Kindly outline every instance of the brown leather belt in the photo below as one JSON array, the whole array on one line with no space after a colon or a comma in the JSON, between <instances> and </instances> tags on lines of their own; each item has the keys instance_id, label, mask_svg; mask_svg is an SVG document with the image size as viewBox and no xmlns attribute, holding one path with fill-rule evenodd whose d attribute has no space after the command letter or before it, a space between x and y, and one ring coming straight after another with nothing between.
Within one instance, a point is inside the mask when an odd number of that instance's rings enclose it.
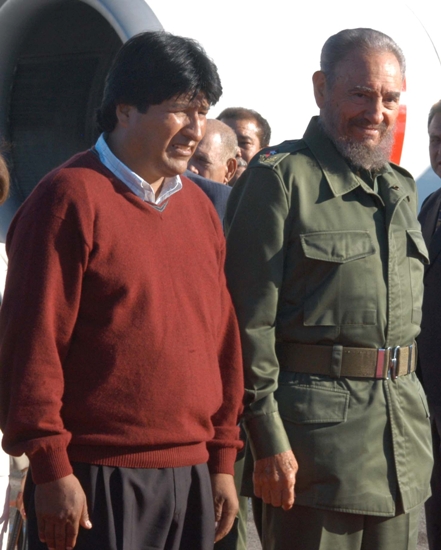
<instances>
[{"instance_id":1,"label":"brown leather belt","mask_svg":"<svg viewBox=\"0 0 441 550\"><path fill-rule=\"evenodd\" d=\"M382 349L346 347L339 345L330 346L301 344L286 342L278 342L275 347L281 370L302 373L331 376L336 378L343 377L356 377L376 379L394 379L398 376L403 376L415 371L416 367L416 344L404 347L397 346L392 348Z\"/></svg>"}]
</instances>

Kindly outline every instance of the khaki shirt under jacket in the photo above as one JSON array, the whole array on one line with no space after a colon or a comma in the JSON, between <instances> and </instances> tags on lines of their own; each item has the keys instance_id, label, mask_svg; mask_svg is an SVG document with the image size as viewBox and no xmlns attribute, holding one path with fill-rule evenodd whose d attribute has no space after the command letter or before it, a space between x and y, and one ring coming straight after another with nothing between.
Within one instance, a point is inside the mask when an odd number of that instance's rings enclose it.
<instances>
[{"instance_id":1,"label":"khaki shirt under jacket","mask_svg":"<svg viewBox=\"0 0 441 550\"><path fill-rule=\"evenodd\" d=\"M227 236L227 277L241 326L246 390L245 424L254 458L264 458L292 448L299 464L295 490L297 504L347 512L383 516L394 516L399 495L406 512L428 498L432 456L427 403L415 373L392 380L333 377L287 372L279 362L275 348L277 342L380 348L411 345L420 331L423 266L427 261L427 252L417 220L415 182L407 171L395 165L388 165L368 186L369 178L353 171L322 130L317 118L313 118L303 138L269 148L257 155L232 190L225 219Z\"/></svg>"}]
</instances>

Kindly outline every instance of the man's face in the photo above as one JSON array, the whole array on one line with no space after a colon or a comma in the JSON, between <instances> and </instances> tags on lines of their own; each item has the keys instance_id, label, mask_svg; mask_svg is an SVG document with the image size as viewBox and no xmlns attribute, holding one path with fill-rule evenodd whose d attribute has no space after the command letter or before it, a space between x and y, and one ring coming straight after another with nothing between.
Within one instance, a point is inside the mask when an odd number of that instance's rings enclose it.
<instances>
[{"instance_id":1,"label":"man's face","mask_svg":"<svg viewBox=\"0 0 441 550\"><path fill-rule=\"evenodd\" d=\"M158 105L150 105L146 113L141 113L133 106L120 105L117 110L118 120L124 128L124 137L123 142L125 162L132 170L145 179L148 183L153 184L164 177L171 177L182 173L187 169L187 165L199 142L205 133L206 121L209 105L202 93L193 99L183 96L179 96L165 101Z\"/></svg>"},{"instance_id":2,"label":"man's face","mask_svg":"<svg viewBox=\"0 0 441 550\"><path fill-rule=\"evenodd\" d=\"M259 135L259 128L254 120L242 119L237 120L228 118L220 120L233 129L237 136L239 148L240 148L242 158L248 163L262 148Z\"/></svg>"},{"instance_id":3,"label":"man's face","mask_svg":"<svg viewBox=\"0 0 441 550\"><path fill-rule=\"evenodd\" d=\"M343 156L347 158L356 166L367 169L379 169L388 161L393 143L393 130L399 111L399 100L402 87L402 77L399 63L394 54L387 52L371 52L367 54L352 52L336 66L335 81L329 86L321 72L314 74L314 83L317 103L319 104L321 120L325 129Z\"/></svg>"},{"instance_id":4,"label":"man's face","mask_svg":"<svg viewBox=\"0 0 441 550\"><path fill-rule=\"evenodd\" d=\"M431 164L432 168L437 175L441 178L441 113L436 113L432 119L429 126L429 151Z\"/></svg>"},{"instance_id":5,"label":"man's face","mask_svg":"<svg viewBox=\"0 0 441 550\"><path fill-rule=\"evenodd\" d=\"M228 170L227 160L224 153L220 134L216 132L208 132L199 144L194 154L190 160L187 168L196 174L214 181L220 183L224 184L228 182L227 176Z\"/></svg>"}]
</instances>

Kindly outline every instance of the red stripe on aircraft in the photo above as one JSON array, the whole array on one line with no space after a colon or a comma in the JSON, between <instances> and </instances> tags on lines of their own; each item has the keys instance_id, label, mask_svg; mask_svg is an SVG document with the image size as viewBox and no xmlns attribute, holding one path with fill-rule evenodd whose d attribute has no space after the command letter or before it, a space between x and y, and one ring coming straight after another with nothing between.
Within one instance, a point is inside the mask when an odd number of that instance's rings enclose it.
<instances>
[{"instance_id":1,"label":"red stripe on aircraft","mask_svg":"<svg viewBox=\"0 0 441 550\"><path fill-rule=\"evenodd\" d=\"M407 113L407 104L401 103L399 107L399 111L396 123L394 135L394 142L390 159L394 164L400 164L404 141L406 127ZM404 81L403 86L403 91L406 91L406 81Z\"/></svg>"}]
</instances>

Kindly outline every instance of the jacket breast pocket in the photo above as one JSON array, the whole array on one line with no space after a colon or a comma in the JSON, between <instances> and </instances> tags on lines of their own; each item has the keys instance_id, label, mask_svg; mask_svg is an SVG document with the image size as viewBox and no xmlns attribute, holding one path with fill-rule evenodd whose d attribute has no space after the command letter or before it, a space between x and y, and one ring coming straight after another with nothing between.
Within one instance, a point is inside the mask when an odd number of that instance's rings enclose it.
<instances>
[{"instance_id":1,"label":"jacket breast pocket","mask_svg":"<svg viewBox=\"0 0 441 550\"><path fill-rule=\"evenodd\" d=\"M409 265L409 271L410 285L412 296L412 322L416 324L420 324L422 315L423 282L424 268L424 264L429 264L429 260L427 248L423 237L421 231L417 230L406 230L407 238L407 254Z\"/></svg>"},{"instance_id":2,"label":"jacket breast pocket","mask_svg":"<svg viewBox=\"0 0 441 550\"><path fill-rule=\"evenodd\" d=\"M306 283L306 291L304 311L304 325L309 326L319 325L324 326L351 325L374 325L377 320L377 304L375 280L375 261L371 261L376 251L369 230L349 230L347 231L335 231L317 232L301 234L300 238L304 256L304 271Z\"/></svg>"}]
</instances>

